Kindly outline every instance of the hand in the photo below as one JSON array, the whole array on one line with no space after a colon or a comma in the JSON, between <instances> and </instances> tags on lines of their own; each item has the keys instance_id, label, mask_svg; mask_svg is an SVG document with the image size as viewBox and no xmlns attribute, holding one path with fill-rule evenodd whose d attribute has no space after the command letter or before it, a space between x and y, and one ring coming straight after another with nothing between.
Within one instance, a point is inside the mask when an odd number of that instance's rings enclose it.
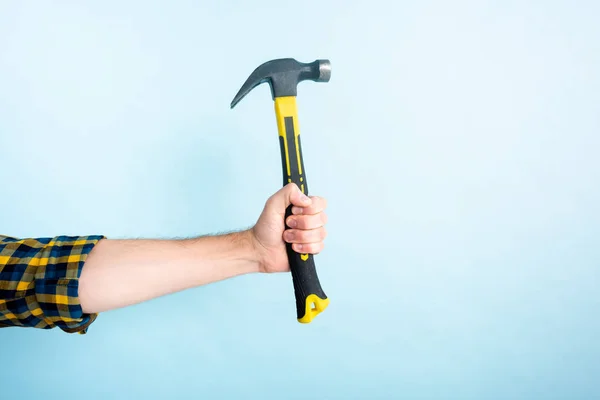
<instances>
[{"instance_id":1,"label":"hand","mask_svg":"<svg viewBox=\"0 0 600 400\"><path fill-rule=\"evenodd\" d=\"M261 272L269 273L280 272L288 272L290 268L287 256L285 242L292 243L293 249L297 252L307 254L317 254L323 250L324 246L323 241L327 234L324 226L327 221L327 216L324 211L326 207L326 199L315 196L305 196L295 184L290 183L277 192L268 199L262 212L255 226L251 229L253 240L259 256L259 268ZM284 222L286 208L292 203L292 215ZM286 224L290 229L285 229Z\"/></svg>"}]
</instances>

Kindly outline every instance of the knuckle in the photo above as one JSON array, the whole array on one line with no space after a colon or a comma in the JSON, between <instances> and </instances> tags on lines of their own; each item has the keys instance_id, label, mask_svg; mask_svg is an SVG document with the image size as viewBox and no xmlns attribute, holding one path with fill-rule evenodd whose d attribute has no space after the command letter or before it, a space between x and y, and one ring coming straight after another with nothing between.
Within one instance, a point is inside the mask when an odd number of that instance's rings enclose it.
<instances>
[{"instance_id":1,"label":"knuckle","mask_svg":"<svg viewBox=\"0 0 600 400\"><path fill-rule=\"evenodd\" d=\"M312 254L316 254L320 253L323 249L324 246L322 242L318 242L320 243L316 243L312 244L310 250Z\"/></svg>"},{"instance_id":2,"label":"knuckle","mask_svg":"<svg viewBox=\"0 0 600 400\"><path fill-rule=\"evenodd\" d=\"M311 232L309 231L300 231L298 237L299 242L304 243L310 243L311 241Z\"/></svg>"},{"instance_id":3,"label":"knuckle","mask_svg":"<svg viewBox=\"0 0 600 400\"><path fill-rule=\"evenodd\" d=\"M327 231L325 227L322 227L321 230L321 234L320 232L321 239L325 239L327 236Z\"/></svg>"},{"instance_id":4,"label":"knuckle","mask_svg":"<svg viewBox=\"0 0 600 400\"><path fill-rule=\"evenodd\" d=\"M314 222L316 227L322 227L324 226L326 221L323 219L323 215L321 214L319 214L314 216Z\"/></svg>"},{"instance_id":5,"label":"knuckle","mask_svg":"<svg viewBox=\"0 0 600 400\"><path fill-rule=\"evenodd\" d=\"M320 203L322 208L323 209L327 208L327 200L325 198L321 197L318 199L320 199Z\"/></svg>"},{"instance_id":6,"label":"knuckle","mask_svg":"<svg viewBox=\"0 0 600 400\"><path fill-rule=\"evenodd\" d=\"M322 223L325 224L328 222L328 216L325 212L321 212L323 213L320 213L320 218Z\"/></svg>"},{"instance_id":7,"label":"knuckle","mask_svg":"<svg viewBox=\"0 0 600 400\"><path fill-rule=\"evenodd\" d=\"M309 216L308 215L305 221L305 225L306 229L314 229L319 227L320 226L317 219L312 215Z\"/></svg>"},{"instance_id":8,"label":"knuckle","mask_svg":"<svg viewBox=\"0 0 600 400\"><path fill-rule=\"evenodd\" d=\"M307 230L318 228L320 225L317 220L316 220L314 215L304 215L302 219L302 225L303 229L309 229Z\"/></svg>"},{"instance_id":9,"label":"knuckle","mask_svg":"<svg viewBox=\"0 0 600 400\"><path fill-rule=\"evenodd\" d=\"M318 228L313 230L314 233L312 238L312 242L315 243L321 240L322 236L321 228Z\"/></svg>"},{"instance_id":10,"label":"knuckle","mask_svg":"<svg viewBox=\"0 0 600 400\"><path fill-rule=\"evenodd\" d=\"M312 200L313 207L314 206L320 206L322 203L322 198L318 196L309 196Z\"/></svg>"},{"instance_id":11,"label":"knuckle","mask_svg":"<svg viewBox=\"0 0 600 400\"><path fill-rule=\"evenodd\" d=\"M298 242L303 243L307 243L311 242L311 232L309 231L298 231L298 236L297 234L298 240Z\"/></svg>"}]
</instances>

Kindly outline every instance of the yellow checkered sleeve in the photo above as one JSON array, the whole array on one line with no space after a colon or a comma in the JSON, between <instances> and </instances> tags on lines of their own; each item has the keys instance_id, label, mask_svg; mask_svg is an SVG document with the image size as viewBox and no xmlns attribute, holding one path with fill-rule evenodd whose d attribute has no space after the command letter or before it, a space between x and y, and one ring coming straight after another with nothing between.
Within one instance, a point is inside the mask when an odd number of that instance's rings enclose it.
<instances>
[{"instance_id":1,"label":"yellow checkered sleeve","mask_svg":"<svg viewBox=\"0 0 600 400\"><path fill-rule=\"evenodd\" d=\"M31 238L21 239L0 235L0 327L31 327L45 329L59 328L66 332L84 334L96 318L98 314L84 314L80 305L78 295L79 280L85 260L93 248L104 236L99 235L87 236L61 236L45 238Z\"/></svg>"}]
</instances>

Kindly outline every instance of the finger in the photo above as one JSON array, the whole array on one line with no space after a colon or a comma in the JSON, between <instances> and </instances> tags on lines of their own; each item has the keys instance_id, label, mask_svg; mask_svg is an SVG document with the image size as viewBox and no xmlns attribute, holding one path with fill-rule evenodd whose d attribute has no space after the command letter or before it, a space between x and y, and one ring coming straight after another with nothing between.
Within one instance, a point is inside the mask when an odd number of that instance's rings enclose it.
<instances>
[{"instance_id":1,"label":"finger","mask_svg":"<svg viewBox=\"0 0 600 400\"><path fill-rule=\"evenodd\" d=\"M306 254L317 254L324 250L324 243L322 242L318 242L318 243L296 244L292 244L292 247L296 252Z\"/></svg>"},{"instance_id":2,"label":"finger","mask_svg":"<svg viewBox=\"0 0 600 400\"><path fill-rule=\"evenodd\" d=\"M286 222L287 226L291 228L303 229L306 230L319 228L323 226L327 223L327 215L324 211L314 215L293 215L289 216Z\"/></svg>"},{"instance_id":3,"label":"finger","mask_svg":"<svg viewBox=\"0 0 600 400\"><path fill-rule=\"evenodd\" d=\"M312 215L317 214L325 210L327 206L327 202L325 198L316 196L309 196L312 202L306 206L296 206L292 207L292 213L296 215Z\"/></svg>"},{"instance_id":4,"label":"finger","mask_svg":"<svg viewBox=\"0 0 600 400\"><path fill-rule=\"evenodd\" d=\"M300 207L304 207L308 206L312 203L311 199L303 194L296 184L292 183L289 183L275 193L267 200L266 205L267 211L276 213L282 215L284 215L288 206L292 205Z\"/></svg>"},{"instance_id":5,"label":"finger","mask_svg":"<svg viewBox=\"0 0 600 400\"><path fill-rule=\"evenodd\" d=\"M301 208L309 206L313 203L312 199L304 194L293 182L285 186L293 185L290 189L291 193L290 194L290 201L293 206L301 207Z\"/></svg>"},{"instance_id":6,"label":"finger","mask_svg":"<svg viewBox=\"0 0 600 400\"><path fill-rule=\"evenodd\" d=\"M319 228L309 230L289 229L284 232L284 240L289 243L297 243L301 244L316 243L326 239L327 233L324 226Z\"/></svg>"}]
</instances>

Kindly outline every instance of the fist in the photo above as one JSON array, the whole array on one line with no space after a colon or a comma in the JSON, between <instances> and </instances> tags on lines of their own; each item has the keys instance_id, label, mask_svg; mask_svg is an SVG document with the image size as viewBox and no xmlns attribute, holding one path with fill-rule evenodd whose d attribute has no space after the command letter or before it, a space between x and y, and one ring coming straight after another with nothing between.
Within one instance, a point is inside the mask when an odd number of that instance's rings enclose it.
<instances>
[{"instance_id":1,"label":"fist","mask_svg":"<svg viewBox=\"0 0 600 400\"><path fill-rule=\"evenodd\" d=\"M256 250L258 254L260 272L288 272L290 268L286 251L286 242L292 244L292 248L298 253L319 254L324 248L324 240L327 235L325 227L327 220L325 209L327 204L325 199L317 196L305 196L295 184L290 183L274 194L268 199L262 212L257 222L251 231ZM286 209L292 204L292 215L285 219Z\"/></svg>"}]
</instances>

